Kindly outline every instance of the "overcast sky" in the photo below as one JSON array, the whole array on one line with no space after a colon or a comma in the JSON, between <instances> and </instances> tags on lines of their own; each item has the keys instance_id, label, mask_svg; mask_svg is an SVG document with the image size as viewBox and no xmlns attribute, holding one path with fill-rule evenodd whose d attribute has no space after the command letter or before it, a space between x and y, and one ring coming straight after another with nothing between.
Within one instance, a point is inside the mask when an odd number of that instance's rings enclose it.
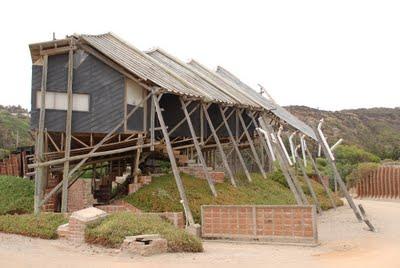
<instances>
[{"instance_id":1,"label":"overcast sky","mask_svg":"<svg viewBox=\"0 0 400 268\"><path fill-rule=\"evenodd\" d=\"M160 47L185 61L193 58L213 69L220 64L256 89L258 83L262 84L281 105L304 105L330 110L365 107L400 107L400 1L337 1L249 1L148 1L82 1L3 1L0 13L2 63L0 67L1 94L0 103L4 105L18 104L30 109L31 62L28 43L51 40L53 31L58 39L73 33L83 33L96 34L111 31L143 50L153 47Z\"/></svg>"}]
</instances>

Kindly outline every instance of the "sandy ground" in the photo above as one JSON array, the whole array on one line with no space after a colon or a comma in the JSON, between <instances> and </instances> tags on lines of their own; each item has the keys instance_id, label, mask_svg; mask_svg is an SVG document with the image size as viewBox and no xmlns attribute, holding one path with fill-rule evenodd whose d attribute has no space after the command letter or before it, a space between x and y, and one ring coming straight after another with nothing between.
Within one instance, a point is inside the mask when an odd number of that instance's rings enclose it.
<instances>
[{"instance_id":1,"label":"sandy ground","mask_svg":"<svg viewBox=\"0 0 400 268\"><path fill-rule=\"evenodd\" d=\"M194 254L164 254L150 257L128 256L116 250L111 250L83 245L75 246L65 241L59 240L52 241L30 238L14 235L0 234L0 267L94 267L98 268L103 267L203 267L217 266L221 268L226 267L305 267L309 268L318 267L361 267L365 268L382 266L386 268L400 267L400 202L365 200L356 200L357 203L362 203L369 217L377 229L376 233L369 232L363 224L357 222L351 210L348 206L327 212L319 217L318 231L321 245L317 247L304 247L234 243L204 242L205 252Z\"/></svg>"}]
</instances>

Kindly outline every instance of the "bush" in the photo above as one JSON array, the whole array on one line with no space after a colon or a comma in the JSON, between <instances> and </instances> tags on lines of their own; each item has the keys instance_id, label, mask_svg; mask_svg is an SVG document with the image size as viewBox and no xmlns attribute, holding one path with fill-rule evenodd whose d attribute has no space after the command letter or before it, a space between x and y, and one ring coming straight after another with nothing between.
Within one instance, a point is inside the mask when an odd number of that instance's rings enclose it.
<instances>
[{"instance_id":1,"label":"bush","mask_svg":"<svg viewBox=\"0 0 400 268\"><path fill-rule=\"evenodd\" d=\"M181 229L177 228L170 223L161 219L158 215L145 215L135 214L128 212L119 212L111 215L99 222L90 225L86 228L85 235L86 242L115 248L121 245L126 236L130 236L146 234L159 234L168 241L168 252L203 252L202 242L196 237Z\"/></svg>"},{"instance_id":2,"label":"bush","mask_svg":"<svg viewBox=\"0 0 400 268\"><path fill-rule=\"evenodd\" d=\"M31 213L33 210L34 186L33 180L32 181L18 177L10 176L0 176L0 215L9 214L16 214Z\"/></svg>"},{"instance_id":3,"label":"bush","mask_svg":"<svg viewBox=\"0 0 400 268\"><path fill-rule=\"evenodd\" d=\"M18 215L0 215L0 232L10 233L33 237L37 237L47 239L57 239L57 233L56 231L59 226L67 222L67 220L62 214L50 213L43 213L38 216L32 214Z\"/></svg>"},{"instance_id":4,"label":"bush","mask_svg":"<svg viewBox=\"0 0 400 268\"><path fill-rule=\"evenodd\" d=\"M354 186L358 181L364 177L365 177L373 171L375 171L379 166L379 164L375 163L359 163L356 168L352 170L352 172L348 175L347 180L349 188L350 187Z\"/></svg>"}]
</instances>

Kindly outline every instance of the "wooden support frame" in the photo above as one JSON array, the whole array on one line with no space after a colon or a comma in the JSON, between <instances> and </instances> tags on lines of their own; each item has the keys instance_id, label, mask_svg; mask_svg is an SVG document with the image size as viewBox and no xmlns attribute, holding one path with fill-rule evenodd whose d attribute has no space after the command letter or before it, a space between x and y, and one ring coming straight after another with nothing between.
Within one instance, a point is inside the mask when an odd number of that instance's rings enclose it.
<instances>
[{"instance_id":1,"label":"wooden support frame","mask_svg":"<svg viewBox=\"0 0 400 268\"><path fill-rule=\"evenodd\" d=\"M302 161L298 155L296 153L296 157L297 163L302 171L303 177L310 192L318 213L322 213L322 211L320 203L318 199L312 186L311 180L308 176L304 165L303 165Z\"/></svg>"},{"instance_id":2,"label":"wooden support frame","mask_svg":"<svg viewBox=\"0 0 400 268\"><path fill-rule=\"evenodd\" d=\"M268 158L268 172L272 172L273 171L273 167L274 157L272 156L273 152L272 153L268 147L267 141L263 138L261 136L261 142L262 146L267 154ZM257 129L259 126L255 118L253 113L249 112L248 114L252 121L255 128Z\"/></svg>"},{"instance_id":3,"label":"wooden support frame","mask_svg":"<svg viewBox=\"0 0 400 268\"><path fill-rule=\"evenodd\" d=\"M237 155L241 164L245 174L249 182L251 182L252 181L251 176L246 166L243 158L237 143L229 126L229 124L225 116L224 112L221 107L220 105L219 108L219 109L224 123L230 139L235 149Z\"/></svg>"},{"instance_id":4,"label":"wooden support frame","mask_svg":"<svg viewBox=\"0 0 400 268\"><path fill-rule=\"evenodd\" d=\"M272 126L268 125L267 125L266 121L263 117L259 117L258 119L260 124L261 129L265 131L264 135L271 135L272 140L271 145L271 149L275 151L270 153L274 153L279 165L286 180L290 189L294 195L296 201L298 205L304 205L304 202L298 191L298 190L294 183L292 178L292 174L289 172L289 168L288 163L284 161L284 156L279 145L278 146L278 141L273 131Z\"/></svg>"},{"instance_id":5,"label":"wooden support frame","mask_svg":"<svg viewBox=\"0 0 400 268\"><path fill-rule=\"evenodd\" d=\"M325 191L330 201L332 206L336 209L337 207L332 195L332 194L329 188L325 183L322 178L322 176L312 156L312 155L307 146L306 145L305 150L310 160L314 170L317 176Z\"/></svg>"},{"instance_id":6,"label":"wooden support frame","mask_svg":"<svg viewBox=\"0 0 400 268\"><path fill-rule=\"evenodd\" d=\"M48 55L43 55L43 63L41 83L41 93L40 98L41 104L40 108L38 130L36 136L35 150L35 154L36 162L37 160L40 164L43 160L44 146L44 140L45 110L46 112L45 105L45 99L47 88L47 83L48 61ZM44 167L36 167L35 174L35 182L34 205L34 212L37 216L40 212L40 201L42 197L43 193L43 187L42 183L44 178L42 178L45 173Z\"/></svg>"},{"instance_id":7,"label":"wooden support frame","mask_svg":"<svg viewBox=\"0 0 400 268\"><path fill-rule=\"evenodd\" d=\"M134 166L133 167L132 166L133 170L134 183L138 183L138 172L140 161L140 157L142 152L142 148L138 148L136 151ZM142 135L140 132L139 135L138 145L143 145L143 140ZM154 145L153 143L152 146Z\"/></svg>"},{"instance_id":8,"label":"wooden support frame","mask_svg":"<svg viewBox=\"0 0 400 268\"><path fill-rule=\"evenodd\" d=\"M326 142L326 141L317 128L314 128L314 131L318 140L319 144L320 144L325 156L332 169L335 179L338 183L342 191L343 192L348 203L352 209L357 219L362 223L363 219L359 211L354 202L354 201L347 190L346 186L341 177L340 174L337 169L334 158L332 158L332 153L330 150L329 146Z\"/></svg>"},{"instance_id":9,"label":"wooden support frame","mask_svg":"<svg viewBox=\"0 0 400 268\"><path fill-rule=\"evenodd\" d=\"M251 150L257 165L264 179L268 178L267 177L260 160L256 150L252 139L251 136L248 131L248 128L245 123L242 116L241 112L243 111L239 110L238 117L241 124L244 132L249 143L250 147Z\"/></svg>"},{"instance_id":10,"label":"wooden support frame","mask_svg":"<svg viewBox=\"0 0 400 268\"><path fill-rule=\"evenodd\" d=\"M68 211L68 190L69 168L69 160L70 155L72 134L71 135L72 129L72 119L73 97L73 72L74 58L73 60L74 52L72 48L69 50L68 65L67 90L67 103L66 124L66 128L65 132L66 136L65 145L65 158L68 160L64 162L63 177L62 195L61 208L61 212L64 213Z\"/></svg>"},{"instance_id":11,"label":"wooden support frame","mask_svg":"<svg viewBox=\"0 0 400 268\"><path fill-rule=\"evenodd\" d=\"M209 174L205 160L199 144L198 139L189 114L187 110L187 106L182 99L183 98L179 98L180 100L182 109L185 115L187 124L188 124L191 135L193 139L193 143L195 147L197 154L197 156L199 160L205 176L208 183L211 191L216 198L217 194L217 193L212 179L210 174Z\"/></svg>"},{"instance_id":12,"label":"wooden support frame","mask_svg":"<svg viewBox=\"0 0 400 268\"><path fill-rule=\"evenodd\" d=\"M227 172L230 179L232 185L236 187L236 182L231 169L229 166L226 155L220 142L219 138L208 113L208 109L204 103L202 103L203 111L207 122L210 129L215 142L219 151L224 167Z\"/></svg>"},{"instance_id":13,"label":"wooden support frame","mask_svg":"<svg viewBox=\"0 0 400 268\"><path fill-rule=\"evenodd\" d=\"M215 129L216 134L218 132L220 128L224 126L224 121L222 121ZM233 114L234 114L235 110L232 110L226 117L226 118L228 121ZM210 141L213 136L209 136L204 143L208 143Z\"/></svg>"},{"instance_id":14,"label":"wooden support frame","mask_svg":"<svg viewBox=\"0 0 400 268\"><path fill-rule=\"evenodd\" d=\"M186 218L189 224L189 225L193 225L194 221L188 202L183 184L180 175L176 162L172 147L170 141L168 133L162 114L161 109L159 105L159 101L156 95L152 91L152 98L157 116L164 138L167 150L175 180L182 202Z\"/></svg>"}]
</instances>

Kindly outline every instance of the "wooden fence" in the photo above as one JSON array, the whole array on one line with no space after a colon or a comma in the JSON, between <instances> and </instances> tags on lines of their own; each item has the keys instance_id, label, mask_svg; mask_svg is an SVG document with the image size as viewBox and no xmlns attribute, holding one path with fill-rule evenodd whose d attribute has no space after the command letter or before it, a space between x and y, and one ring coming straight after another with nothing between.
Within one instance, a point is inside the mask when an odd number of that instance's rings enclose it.
<instances>
[{"instance_id":1,"label":"wooden fence","mask_svg":"<svg viewBox=\"0 0 400 268\"><path fill-rule=\"evenodd\" d=\"M400 198L400 166L380 166L377 170L373 171L357 183L356 188L357 197L384 198Z\"/></svg>"},{"instance_id":2,"label":"wooden fence","mask_svg":"<svg viewBox=\"0 0 400 268\"><path fill-rule=\"evenodd\" d=\"M27 164L26 153L27 152L23 151L22 152L13 154L10 154L7 158L0 160L0 175L4 175L17 176L23 177L27 172Z\"/></svg>"}]
</instances>

